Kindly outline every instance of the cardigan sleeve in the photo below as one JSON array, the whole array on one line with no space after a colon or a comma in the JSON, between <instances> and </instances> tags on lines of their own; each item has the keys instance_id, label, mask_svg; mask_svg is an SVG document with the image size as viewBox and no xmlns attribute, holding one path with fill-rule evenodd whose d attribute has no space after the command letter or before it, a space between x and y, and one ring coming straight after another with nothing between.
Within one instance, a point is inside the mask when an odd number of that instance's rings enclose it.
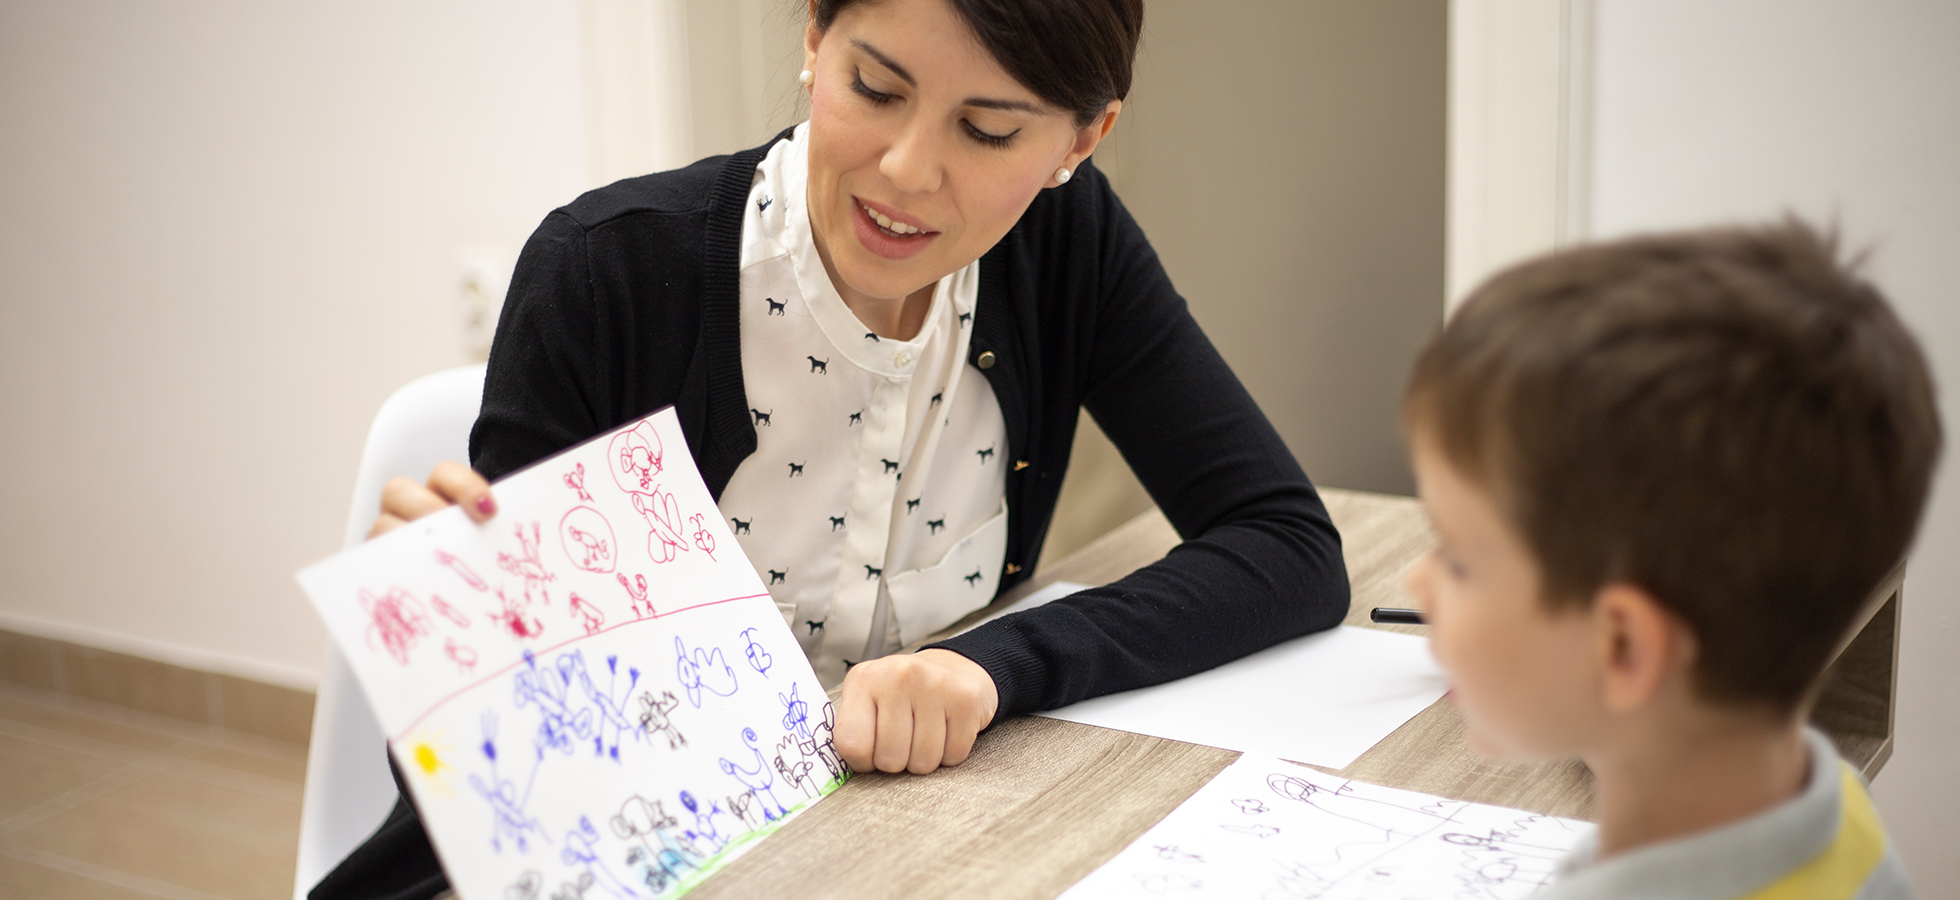
<instances>
[{"instance_id":1,"label":"cardigan sleeve","mask_svg":"<svg viewBox=\"0 0 1960 900\"><path fill-rule=\"evenodd\" d=\"M1291 638L1337 625L1348 611L1349 587L1338 534L1313 486L1284 443L1190 314L1138 226L1100 178L1062 232L1096 236L1094 291L1073 301L1093 305L1090 327L1080 329L1077 377L1084 405L1120 451L1184 541L1162 560L1114 582L988 624L938 645L974 659L993 675L1001 697L996 720L1188 676Z\"/></svg>"}]
</instances>

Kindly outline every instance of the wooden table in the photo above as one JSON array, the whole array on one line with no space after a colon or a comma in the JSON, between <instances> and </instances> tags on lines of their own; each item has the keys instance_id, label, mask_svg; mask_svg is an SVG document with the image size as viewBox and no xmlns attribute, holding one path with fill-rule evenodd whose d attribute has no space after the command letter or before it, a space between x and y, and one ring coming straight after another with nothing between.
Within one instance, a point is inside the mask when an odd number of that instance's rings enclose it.
<instances>
[{"instance_id":1,"label":"wooden table","mask_svg":"<svg viewBox=\"0 0 1960 900\"><path fill-rule=\"evenodd\" d=\"M1231 751L1039 717L1005 722L983 735L968 763L926 776L870 774L857 777L695 891L698 897L895 898L931 897L1048 898L1058 895L1128 845L1239 756ZM1336 774L1378 784L1563 816L1589 818L1592 807L1591 777L1578 762L1497 766L1468 748L1461 719L1446 697L1422 712ZM1890 755L1902 565L1872 597L1860 626L1832 664L1813 716L1851 762L1873 775ZM1374 625L1367 620L1371 607L1412 605L1401 587L1402 573L1436 542L1417 503L1409 498L1327 489L1322 495L1341 533L1353 596L1346 624L1420 634L1420 626ZM1053 566L967 621L974 621L1056 580L1104 584L1163 556L1179 538L1154 508Z\"/></svg>"}]
</instances>

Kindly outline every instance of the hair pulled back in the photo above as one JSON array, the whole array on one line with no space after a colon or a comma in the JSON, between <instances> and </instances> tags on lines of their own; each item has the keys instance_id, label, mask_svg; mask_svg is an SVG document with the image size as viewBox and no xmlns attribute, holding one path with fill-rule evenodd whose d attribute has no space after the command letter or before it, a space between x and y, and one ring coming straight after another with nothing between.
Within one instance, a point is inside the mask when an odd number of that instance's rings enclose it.
<instances>
[{"instance_id":1,"label":"hair pulled back","mask_svg":"<svg viewBox=\"0 0 1960 900\"><path fill-rule=\"evenodd\" d=\"M946 0L1005 71L1045 102L1071 113L1078 128L1094 122L1110 101L1127 97L1143 18L1142 0ZM828 30L838 15L853 6L877 0L813 0L812 21L819 30Z\"/></svg>"}]
</instances>

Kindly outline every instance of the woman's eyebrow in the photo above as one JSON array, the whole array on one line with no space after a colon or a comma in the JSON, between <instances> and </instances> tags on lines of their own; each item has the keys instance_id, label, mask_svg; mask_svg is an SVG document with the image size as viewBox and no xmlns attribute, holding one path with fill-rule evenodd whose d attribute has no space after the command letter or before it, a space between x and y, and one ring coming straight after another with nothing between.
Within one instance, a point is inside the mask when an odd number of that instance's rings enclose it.
<instances>
[{"instance_id":1,"label":"woman's eyebrow","mask_svg":"<svg viewBox=\"0 0 1960 900\"><path fill-rule=\"evenodd\" d=\"M961 105L979 108L1040 114L1046 112L1039 105L1022 100L969 97ZM872 58L910 86L917 88L917 81L906 68L876 48L861 39L852 38L849 43Z\"/></svg>"}]
</instances>

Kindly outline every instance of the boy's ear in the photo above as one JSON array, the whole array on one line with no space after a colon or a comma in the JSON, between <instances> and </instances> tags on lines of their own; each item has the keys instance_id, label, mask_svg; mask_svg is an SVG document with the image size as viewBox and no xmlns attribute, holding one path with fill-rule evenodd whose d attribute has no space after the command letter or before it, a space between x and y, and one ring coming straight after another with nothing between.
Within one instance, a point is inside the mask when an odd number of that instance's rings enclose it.
<instances>
[{"instance_id":1,"label":"boy's ear","mask_svg":"<svg viewBox=\"0 0 1960 900\"><path fill-rule=\"evenodd\" d=\"M1604 710L1613 714L1637 711L1653 701L1676 673L1686 674L1692 667L1695 651L1692 634L1679 619L1643 588L1624 583L1609 583L1597 591L1592 608L1597 637L1596 650Z\"/></svg>"}]
</instances>

